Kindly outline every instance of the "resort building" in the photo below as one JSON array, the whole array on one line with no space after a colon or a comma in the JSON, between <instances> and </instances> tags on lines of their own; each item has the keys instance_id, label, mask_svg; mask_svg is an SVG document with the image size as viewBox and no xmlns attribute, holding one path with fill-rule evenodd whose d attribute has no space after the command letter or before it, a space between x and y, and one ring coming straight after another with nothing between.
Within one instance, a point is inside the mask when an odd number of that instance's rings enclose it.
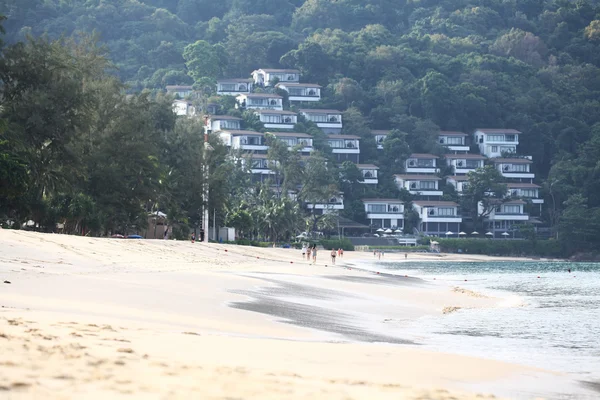
<instances>
[{"instance_id":1,"label":"resort building","mask_svg":"<svg viewBox=\"0 0 600 400\"><path fill-rule=\"evenodd\" d=\"M362 183L367 184L371 184L378 185L378 173L379 167L373 164L356 164L357 168L358 168L362 175L363 179Z\"/></svg>"},{"instance_id":2,"label":"resort building","mask_svg":"<svg viewBox=\"0 0 600 400\"><path fill-rule=\"evenodd\" d=\"M172 95L176 97L176 98L183 99L187 98L195 94L192 86L186 85L167 85L166 88L167 93Z\"/></svg>"},{"instance_id":3,"label":"resort building","mask_svg":"<svg viewBox=\"0 0 600 400\"><path fill-rule=\"evenodd\" d=\"M252 76L254 83L258 86L270 86L272 82L299 83L300 77L300 71L296 69L258 69L252 72Z\"/></svg>"},{"instance_id":4,"label":"resort building","mask_svg":"<svg viewBox=\"0 0 600 400\"><path fill-rule=\"evenodd\" d=\"M413 202L413 208L419 216L420 220L417 230L422 234L429 236L443 236L450 232L457 235L460 231L460 227L462 220L459 211L459 206L457 203L448 201L424 201L418 200Z\"/></svg>"},{"instance_id":5,"label":"resort building","mask_svg":"<svg viewBox=\"0 0 600 400\"><path fill-rule=\"evenodd\" d=\"M485 163L486 157L478 154L446 154L445 157L447 165L453 167L454 174L460 175L465 174L478 168L483 168Z\"/></svg>"},{"instance_id":6,"label":"resort building","mask_svg":"<svg viewBox=\"0 0 600 400\"><path fill-rule=\"evenodd\" d=\"M480 128L475 130L474 135L474 139L479 148L481 154L482 154L489 158L500 157L507 157L508 154L516 154L516 150L519 143L519 136L521 132L514 129L486 129Z\"/></svg>"},{"instance_id":7,"label":"resort building","mask_svg":"<svg viewBox=\"0 0 600 400\"><path fill-rule=\"evenodd\" d=\"M442 146L455 153L467 153L470 149L466 141L468 135L466 133L453 131L440 131L438 135L438 143Z\"/></svg>"},{"instance_id":8,"label":"resort building","mask_svg":"<svg viewBox=\"0 0 600 400\"><path fill-rule=\"evenodd\" d=\"M308 156L314 150L313 145L313 139L311 135L303 133L289 132L268 132L286 144L290 150L299 146L300 151L303 156Z\"/></svg>"},{"instance_id":9,"label":"resort building","mask_svg":"<svg viewBox=\"0 0 600 400\"><path fill-rule=\"evenodd\" d=\"M448 184L453 186L456 192L460 195L462 195L464 190L465 190L468 183L468 179L467 175L457 175L453 176L450 176L446 178L446 180Z\"/></svg>"},{"instance_id":10,"label":"resort building","mask_svg":"<svg viewBox=\"0 0 600 400\"><path fill-rule=\"evenodd\" d=\"M276 110L283 111L283 100L281 96L275 94L265 93L251 93L249 94L241 94L236 97L238 107L242 108L251 109L255 109L259 110L261 109Z\"/></svg>"},{"instance_id":11,"label":"resort building","mask_svg":"<svg viewBox=\"0 0 600 400\"><path fill-rule=\"evenodd\" d=\"M440 178L434 175L410 175L394 175L395 181L399 189L407 189L411 194L420 196L431 197L443 196L443 192L439 188L439 184Z\"/></svg>"},{"instance_id":12,"label":"resort building","mask_svg":"<svg viewBox=\"0 0 600 400\"><path fill-rule=\"evenodd\" d=\"M526 202L522 200L516 199L503 202L498 201L496 206L486 218L485 223L487 231L493 233L494 237L502 238L504 232L514 235L511 233L518 229L518 225L526 223L531 219L529 215L524 209ZM482 204L480 202L479 207L479 213L483 212Z\"/></svg>"},{"instance_id":13,"label":"resort building","mask_svg":"<svg viewBox=\"0 0 600 400\"><path fill-rule=\"evenodd\" d=\"M241 123L242 119L237 117L230 116L224 115L210 115L206 120L205 124L208 128L209 132L218 132L224 130L241 130Z\"/></svg>"},{"instance_id":14,"label":"resort building","mask_svg":"<svg viewBox=\"0 0 600 400\"><path fill-rule=\"evenodd\" d=\"M301 83L289 83L279 83L274 87L284 90L289 94L288 98L290 102L316 102L321 100L321 86L317 84Z\"/></svg>"},{"instance_id":15,"label":"resort building","mask_svg":"<svg viewBox=\"0 0 600 400\"><path fill-rule=\"evenodd\" d=\"M173 110L174 113L179 116L192 116L196 115L196 110L192 103L186 100L174 100L172 104Z\"/></svg>"},{"instance_id":16,"label":"resort building","mask_svg":"<svg viewBox=\"0 0 600 400\"><path fill-rule=\"evenodd\" d=\"M268 160L267 154L254 154L248 154L246 158L242 160L243 163L248 162L250 163L249 168L252 174L252 182L256 183L274 179L275 172L270 169L272 161Z\"/></svg>"},{"instance_id":17,"label":"resort building","mask_svg":"<svg viewBox=\"0 0 600 400\"><path fill-rule=\"evenodd\" d=\"M337 110L303 109L299 109L300 113L308 120L313 122L324 132L333 134L341 132L342 128L342 112Z\"/></svg>"},{"instance_id":18,"label":"resort building","mask_svg":"<svg viewBox=\"0 0 600 400\"><path fill-rule=\"evenodd\" d=\"M515 181L532 183L533 179L535 178L535 174L531 172L530 167L533 162L527 158L496 158L492 160L496 169L506 178Z\"/></svg>"},{"instance_id":19,"label":"resort building","mask_svg":"<svg viewBox=\"0 0 600 400\"><path fill-rule=\"evenodd\" d=\"M520 198L527 201L530 201L534 204L543 204L544 200L539 198L539 190L541 186L531 183L507 183L508 193L510 197L516 198Z\"/></svg>"},{"instance_id":20,"label":"resort building","mask_svg":"<svg viewBox=\"0 0 600 400\"><path fill-rule=\"evenodd\" d=\"M328 143L331 148L334 155L339 163L346 161L351 161L358 165L360 152L360 136L350 135L328 135Z\"/></svg>"},{"instance_id":21,"label":"resort building","mask_svg":"<svg viewBox=\"0 0 600 400\"><path fill-rule=\"evenodd\" d=\"M383 148L383 143L387 136L389 135L390 131L384 130L372 130L371 132L375 138L378 150L382 150Z\"/></svg>"},{"instance_id":22,"label":"resort building","mask_svg":"<svg viewBox=\"0 0 600 400\"><path fill-rule=\"evenodd\" d=\"M241 78L237 79L217 79L217 95L227 95L236 96L240 94L248 94L252 92L253 85L254 83L253 79L246 79Z\"/></svg>"},{"instance_id":23,"label":"resort building","mask_svg":"<svg viewBox=\"0 0 600 400\"><path fill-rule=\"evenodd\" d=\"M239 149L250 152L267 154L268 148L263 133L253 131L241 130L223 130L219 132L219 136L225 145L234 149Z\"/></svg>"},{"instance_id":24,"label":"resort building","mask_svg":"<svg viewBox=\"0 0 600 400\"><path fill-rule=\"evenodd\" d=\"M306 208L310 210L314 210L315 214L323 214L330 213L336 211L340 211L344 209L344 197L342 192L337 193L339 194L333 196L326 202L306 203Z\"/></svg>"},{"instance_id":25,"label":"resort building","mask_svg":"<svg viewBox=\"0 0 600 400\"><path fill-rule=\"evenodd\" d=\"M415 154L417 153L409 155L411 156L406 160L405 167L407 174L434 174L439 173L439 168L437 168L437 161L439 157L431 154Z\"/></svg>"},{"instance_id":26,"label":"resort building","mask_svg":"<svg viewBox=\"0 0 600 400\"><path fill-rule=\"evenodd\" d=\"M256 110L255 112L259 117L260 120L266 128L271 129L275 129L292 130L297 122L297 114L291 111L271 110L261 109L263 110Z\"/></svg>"},{"instance_id":27,"label":"resort building","mask_svg":"<svg viewBox=\"0 0 600 400\"><path fill-rule=\"evenodd\" d=\"M371 226L378 228L388 228L394 230L398 229L402 230L404 226L404 205L400 200L396 199L373 198L361 199L364 204L366 214Z\"/></svg>"}]
</instances>

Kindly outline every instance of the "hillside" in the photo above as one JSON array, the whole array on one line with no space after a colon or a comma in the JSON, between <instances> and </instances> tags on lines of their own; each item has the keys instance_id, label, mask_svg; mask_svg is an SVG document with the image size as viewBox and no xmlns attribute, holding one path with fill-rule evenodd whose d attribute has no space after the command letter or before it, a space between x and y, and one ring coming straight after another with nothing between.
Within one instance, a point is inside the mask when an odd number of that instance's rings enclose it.
<instances>
[{"instance_id":1,"label":"hillside","mask_svg":"<svg viewBox=\"0 0 600 400\"><path fill-rule=\"evenodd\" d=\"M434 146L426 140L432 132L445 131L473 132L476 128L506 128L521 131L518 153L533 157L532 169L546 202L540 220L577 238L577 245L595 243L600 236L600 177L596 169L600 145L600 8L597 1L493 1L293 0L226 0L218 2L206 0L125 0L90 0L82 3L47 0L7 1L0 2L0 14L7 15L5 42L9 44L46 33L52 39L81 32L96 33L100 44L106 45L119 78L128 85L127 92L136 93L146 89L161 91L168 85L189 85L224 78L246 78L256 68L299 68L303 81L323 85L323 99L315 108L346 110L344 132L366 137L371 129L404 131L407 143L413 152L434 152ZM389 160L375 154L363 158L359 161L389 164ZM198 60L205 61L197 72Z\"/></svg>"}]
</instances>

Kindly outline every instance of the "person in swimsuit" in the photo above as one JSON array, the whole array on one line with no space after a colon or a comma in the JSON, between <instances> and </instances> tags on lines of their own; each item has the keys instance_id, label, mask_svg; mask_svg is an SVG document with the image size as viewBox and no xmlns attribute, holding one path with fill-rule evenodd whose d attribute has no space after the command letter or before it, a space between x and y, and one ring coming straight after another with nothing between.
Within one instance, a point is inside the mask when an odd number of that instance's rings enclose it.
<instances>
[{"instance_id":1,"label":"person in swimsuit","mask_svg":"<svg viewBox=\"0 0 600 400\"><path fill-rule=\"evenodd\" d=\"M336 250L334 249L332 249L331 254L331 260L333 265L335 265L336 257L337 253L336 255Z\"/></svg>"}]
</instances>

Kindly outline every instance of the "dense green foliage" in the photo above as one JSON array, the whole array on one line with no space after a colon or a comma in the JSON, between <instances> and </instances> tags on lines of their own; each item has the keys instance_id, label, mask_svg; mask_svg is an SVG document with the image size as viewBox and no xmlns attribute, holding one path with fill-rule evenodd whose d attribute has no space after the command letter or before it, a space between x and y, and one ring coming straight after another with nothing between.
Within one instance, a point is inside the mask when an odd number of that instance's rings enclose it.
<instances>
[{"instance_id":1,"label":"dense green foliage","mask_svg":"<svg viewBox=\"0 0 600 400\"><path fill-rule=\"evenodd\" d=\"M202 84L217 77L246 77L256 67L292 67L301 69L303 81L323 84L325 97L319 107L347 109L345 130L364 138L362 162L377 162L381 169L379 195L398 196L390 178L399 171L408 152L437 152L433 139L438 129L471 131L476 127L507 127L524 131L518 151L534 158L534 171L544 188L546 203L543 221L558 229L558 237L573 249L593 248L600 240L600 175L597 168L600 151L600 8L596 0L536 0L257 0L91 0L83 2L51 0L4 0L0 2L0 13L7 15L5 41L10 44L44 34L54 38L95 31L117 69L111 72L128 84L126 88L91 69L104 69L90 60L67 74L69 79L63 79L60 70L44 75L37 64L27 65L25 57L46 57L57 62L69 54L48 54L35 42L6 50L4 56L14 57L14 66L2 67L3 83L15 96L12 108L3 111L7 129L0 146L0 197L12 210L29 207L29 216L45 193L84 193L64 201L63 210L75 199L81 204L73 209L120 209L118 216L133 225L138 217L137 202L173 202L191 218L196 196L184 191L167 196L166 179L178 155L162 154L170 147L157 140L176 127L173 120L155 112L160 101L137 95L129 102L114 98L122 89L134 94L144 89L159 90L168 84ZM379 156L368 141L367 129L395 129ZM360 220L361 209L356 201L365 191L348 196L345 215ZM105 155L122 145L134 154L109 162ZM124 186L106 192L103 185L113 185L108 173L123 179ZM28 131L18 142L10 138L19 124L26 124ZM31 89L24 96L20 85L10 86L23 77ZM50 115L36 112L46 104L54 104ZM115 193L133 187L132 196L115 197ZM110 121L105 118L107 109L121 108ZM100 213L85 224L111 219ZM61 120L55 116L71 111L72 118ZM41 95L41 89L50 91L31 104L32 96ZM122 138L119 130L126 130L131 139ZM52 129L40 129L42 119ZM147 140L137 148L142 133ZM191 186L194 177L184 173ZM352 186L351 178L339 184ZM72 220L81 223L74 210ZM23 195L36 198L24 202ZM34 82L30 75L41 74ZM79 85L83 73L88 78Z\"/></svg>"}]
</instances>

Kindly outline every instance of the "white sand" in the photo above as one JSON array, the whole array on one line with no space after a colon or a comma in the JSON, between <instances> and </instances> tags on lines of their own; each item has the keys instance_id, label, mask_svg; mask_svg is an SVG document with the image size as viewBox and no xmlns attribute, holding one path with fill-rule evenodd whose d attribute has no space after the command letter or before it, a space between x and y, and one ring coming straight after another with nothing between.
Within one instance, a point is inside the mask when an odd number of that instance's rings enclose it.
<instances>
[{"instance_id":1,"label":"white sand","mask_svg":"<svg viewBox=\"0 0 600 400\"><path fill-rule=\"evenodd\" d=\"M0 230L0 281L9 280L11 284L0 283L0 398L66 399L70 398L227 399L427 399L482 398L464 393L476 387L490 393L501 384L551 376L549 372L494 361L423 351L413 346L364 343L339 334L281 322L281 318L231 307L231 303L260 298L274 301L275 309L287 311L280 301L314 310L331 313L336 323L346 324L371 334L394 334L394 325L426 315L440 315L452 308L493 307L498 299L477 296L467 291L430 287L408 278L388 286L368 281L379 278L373 273L328 265L328 252L320 252L318 265L308 265L297 250L269 249L169 241L101 239ZM358 265L368 254L345 252L342 262ZM404 255L385 254L386 260L404 260ZM410 255L408 260L433 258L429 254ZM447 255L444 259L461 260L456 256ZM468 256L478 260L490 259L482 256Z\"/></svg>"}]
</instances>

